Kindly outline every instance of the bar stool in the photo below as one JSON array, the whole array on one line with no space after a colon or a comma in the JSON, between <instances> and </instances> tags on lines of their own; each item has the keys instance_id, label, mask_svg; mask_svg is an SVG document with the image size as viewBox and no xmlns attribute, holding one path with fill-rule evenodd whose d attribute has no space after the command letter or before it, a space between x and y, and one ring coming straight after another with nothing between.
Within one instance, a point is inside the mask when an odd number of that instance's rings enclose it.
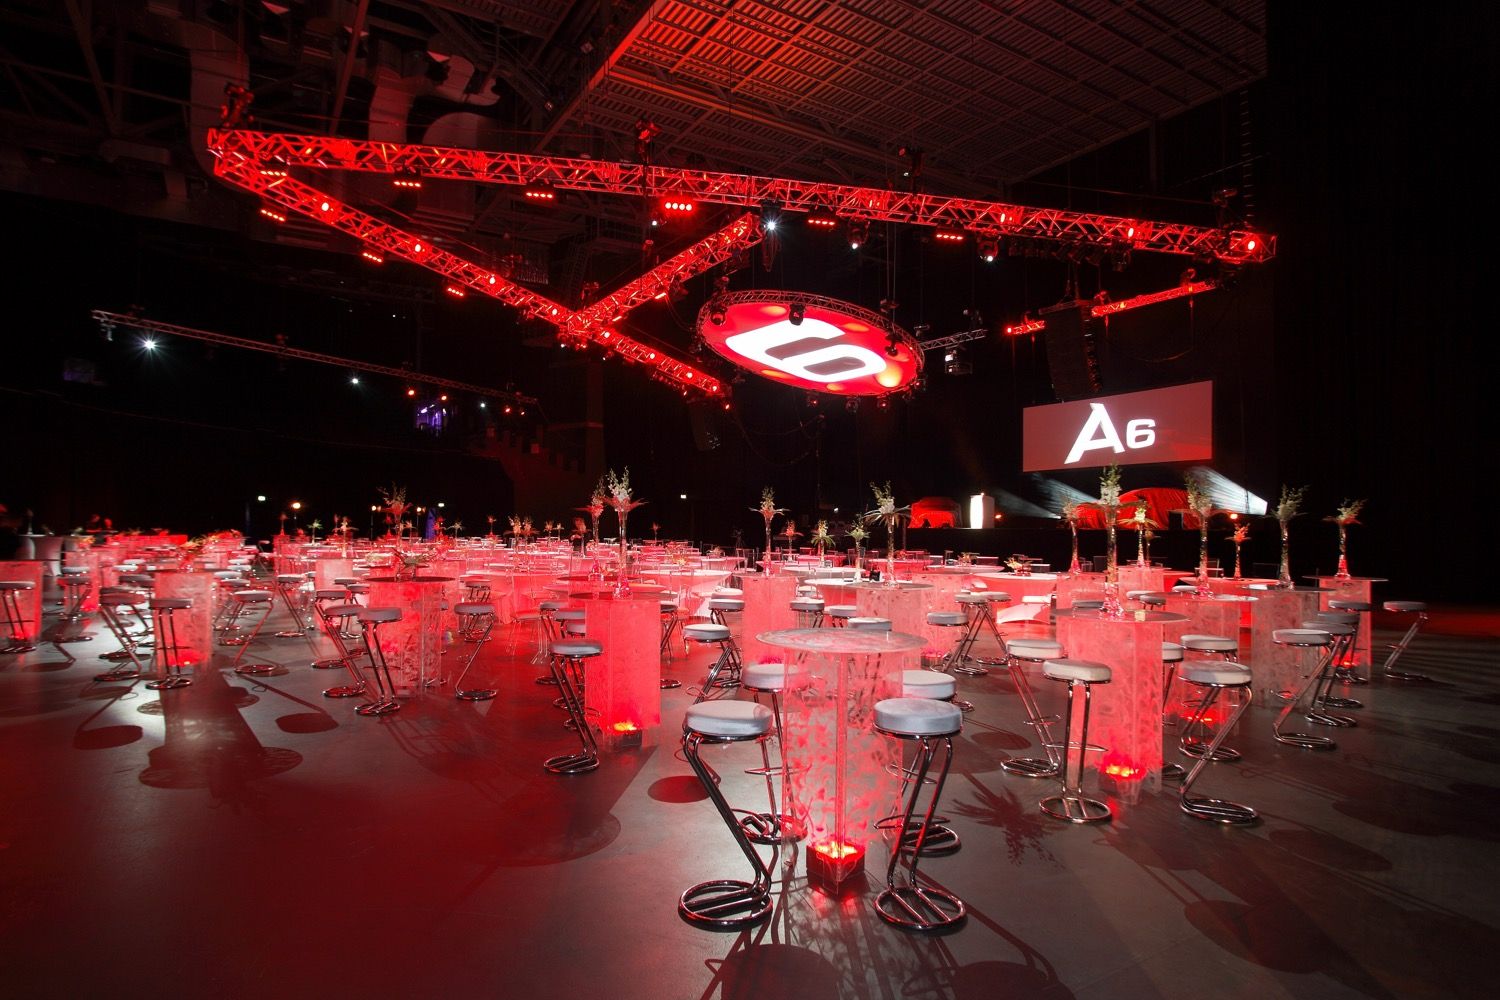
<instances>
[{"instance_id":1,"label":"bar stool","mask_svg":"<svg viewBox=\"0 0 1500 1000\"><path fill-rule=\"evenodd\" d=\"M592 640L580 639L554 642L551 647L551 668L569 716L570 726L578 732L581 746L579 752L552 756L543 762L544 768L551 773L569 775L583 774L595 770L599 764L597 745L583 705L581 690L573 685L572 677L583 677L585 660L602 654L602 644Z\"/></svg>"},{"instance_id":2,"label":"bar stool","mask_svg":"<svg viewBox=\"0 0 1500 1000\"><path fill-rule=\"evenodd\" d=\"M681 894L678 913L690 923L724 929L748 927L766 918L772 911L770 872L722 794L715 774L701 758L701 746L766 740L773 721L772 711L754 701L723 700L692 704L683 717L683 755L755 873L753 881L718 879L695 884Z\"/></svg>"},{"instance_id":3,"label":"bar stool","mask_svg":"<svg viewBox=\"0 0 1500 1000\"><path fill-rule=\"evenodd\" d=\"M787 772L782 725L781 695L787 684L787 669L784 663L770 662L745 665L741 675L741 689L750 692L758 704L760 694L769 694L771 702L772 723L771 731L775 736L781 763L773 768L769 756L769 740L759 740L764 766L746 772L764 776L770 811L763 813L749 813L738 822L751 842L762 844L779 844L789 831L791 817L780 810L772 775L781 774L783 795L787 786Z\"/></svg>"},{"instance_id":4,"label":"bar stool","mask_svg":"<svg viewBox=\"0 0 1500 1000\"><path fill-rule=\"evenodd\" d=\"M1424 674L1393 670L1395 664L1428 619L1426 602L1418 601L1393 600L1384 602L1383 607L1386 612L1415 614L1415 619L1400 641L1389 646L1390 653L1382 668L1382 675L1389 679L1411 682L1419 682L1431 680Z\"/></svg>"},{"instance_id":5,"label":"bar stool","mask_svg":"<svg viewBox=\"0 0 1500 1000\"><path fill-rule=\"evenodd\" d=\"M920 883L918 869L930 831L935 830L934 816L953 758L953 739L962 729L962 712L953 704L926 698L902 698L878 701L874 708L874 731L899 740L916 742L918 750L906 805L888 863L885 889L876 897L875 910L886 922L912 930L928 930L955 925L966 917L966 906L955 894ZM940 749L943 756L921 821L913 827L913 819L934 761ZM908 859L904 879L899 884L895 874L905 855Z\"/></svg>"},{"instance_id":6,"label":"bar stool","mask_svg":"<svg viewBox=\"0 0 1500 1000\"><path fill-rule=\"evenodd\" d=\"M847 620L847 627L852 629L885 632L891 632L893 628L893 622L888 618L873 616L854 616Z\"/></svg>"},{"instance_id":7,"label":"bar stool","mask_svg":"<svg viewBox=\"0 0 1500 1000\"><path fill-rule=\"evenodd\" d=\"M987 603L983 593L960 591L953 596L959 606L965 628L947 659L948 668L954 673L969 676L985 676L989 672L986 668L977 664L971 654L984 620L988 617Z\"/></svg>"},{"instance_id":8,"label":"bar stool","mask_svg":"<svg viewBox=\"0 0 1500 1000\"><path fill-rule=\"evenodd\" d=\"M531 661L535 663L546 662L550 664L550 647L552 643L563 639L561 626L553 617L554 613L566 607L566 602L557 600L547 600L539 603L536 617L537 627L537 649ZM549 673L535 678L534 683L541 685L555 685L556 681L549 668Z\"/></svg>"},{"instance_id":9,"label":"bar stool","mask_svg":"<svg viewBox=\"0 0 1500 1000\"><path fill-rule=\"evenodd\" d=\"M243 590L234 592L233 597L240 604L240 613L253 607L259 607L263 609L248 637L225 641L224 645L235 645L240 647L233 661L234 673L247 676L269 676L281 672L281 668L277 665L269 663L242 663L243 658L249 647L254 642L269 616L273 607L274 595L271 591L259 590Z\"/></svg>"},{"instance_id":10,"label":"bar stool","mask_svg":"<svg viewBox=\"0 0 1500 1000\"><path fill-rule=\"evenodd\" d=\"M364 610L363 606L352 603L326 605L320 608L319 613L325 623L325 631L338 652L337 663L343 665L350 675L354 683L329 687L322 692L323 697L338 699L362 696L367 690L365 681L355 660L357 653L345 646L345 638L349 633L348 628L350 623L357 620L359 613Z\"/></svg>"},{"instance_id":11,"label":"bar stool","mask_svg":"<svg viewBox=\"0 0 1500 1000\"><path fill-rule=\"evenodd\" d=\"M659 652L660 657L670 662L674 659L671 640L683 621L676 601L664 599L659 603L660 613L661 632ZM660 680L660 689L673 689L681 687L681 680L663 675Z\"/></svg>"},{"instance_id":12,"label":"bar stool","mask_svg":"<svg viewBox=\"0 0 1500 1000\"><path fill-rule=\"evenodd\" d=\"M393 607L360 607L356 614L363 630L363 643L375 684L375 699L355 707L356 714L368 717L381 716L399 711L401 706L397 700L387 660L379 638L379 626L402 620L402 609ZM362 684L368 692L368 687Z\"/></svg>"},{"instance_id":13,"label":"bar stool","mask_svg":"<svg viewBox=\"0 0 1500 1000\"><path fill-rule=\"evenodd\" d=\"M1253 808L1228 800L1191 795L1190 790L1207 763L1224 759L1220 755L1221 743L1249 706L1252 698L1251 672L1240 664L1221 661L1195 661L1184 665L1180 672L1184 682L1206 690L1206 696L1202 698L1184 733L1201 723L1223 692L1231 692L1235 698L1233 711L1229 718L1221 725L1208 748L1197 754L1198 760L1183 782L1179 794L1180 809L1189 815L1202 820L1232 825L1254 823L1259 816Z\"/></svg>"},{"instance_id":14,"label":"bar stool","mask_svg":"<svg viewBox=\"0 0 1500 1000\"><path fill-rule=\"evenodd\" d=\"M99 654L99 658L108 661L126 661L134 659L128 646L147 642L150 636L149 614L144 611L148 596L134 587L122 585L99 588L101 617L105 617L102 607L104 595L124 595L129 599L123 602L112 602L112 615L120 631L117 635L111 626L111 633L122 639L121 648ZM137 631L131 632L129 618L139 627Z\"/></svg>"},{"instance_id":15,"label":"bar stool","mask_svg":"<svg viewBox=\"0 0 1500 1000\"><path fill-rule=\"evenodd\" d=\"M283 603L296 625L296 629L278 631L272 634L279 638L295 638L302 637L308 626L303 617L300 605L301 589L307 578L302 574L280 574L275 577L276 592L282 599Z\"/></svg>"},{"instance_id":16,"label":"bar stool","mask_svg":"<svg viewBox=\"0 0 1500 1000\"><path fill-rule=\"evenodd\" d=\"M1179 642L1186 652L1212 658L1216 656L1231 662L1238 662L1238 643L1237 638L1204 634L1183 634Z\"/></svg>"},{"instance_id":17,"label":"bar stool","mask_svg":"<svg viewBox=\"0 0 1500 1000\"><path fill-rule=\"evenodd\" d=\"M11 654L18 654L33 651L36 647L27 631L25 618L19 603L19 593L34 591L35 585L32 581L0 580L0 608L5 616L5 623L9 632L10 644L3 648L0 652Z\"/></svg>"},{"instance_id":18,"label":"bar stool","mask_svg":"<svg viewBox=\"0 0 1500 1000\"><path fill-rule=\"evenodd\" d=\"M1053 659L1042 663L1045 678L1068 683L1068 737L1063 743L1049 744L1049 749L1060 751L1063 757L1060 763L1061 793L1040 801L1042 811L1055 818L1074 823L1108 822L1113 816L1109 806L1100 800L1084 797L1081 790L1087 751L1104 752L1106 748L1087 744L1092 685L1110 683L1112 670L1105 664L1084 660ZM1075 695L1080 687L1083 691L1081 721L1074 739ZM1071 754L1076 750L1076 768Z\"/></svg>"},{"instance_id":19,"label":"bar stool","mask_svg":"<svg viewBox=\"0 0 1500 1000\"><path fill-rule=\"evenodd\" d=\"M459 583L465 590L463 603L489 603L492 593L492 587L490 578L486 576L466 574L459 579Z\"/></svg>"},{"instance_id":20,"label":"bar stool","mask_svg":"<svg viewBox=\"0 0 1500 1000\"><path fill-rule=\"evenodd\" d=\"M1056 776L1059 768L1059 756L1052 748L1053 739L1050 727L1059 718L1042 714L1024 669L1026 663L1042 664L1064 658L1064 652L1060 643L1055 640L1039 638L1017 638L1007 642L1008 667L1011 678L1027 714L1026 723L1034 728L1046 753L1046 759L1032 758L1015 758L1002 762L1001 767L1006 773L1029 778L1042 778Z\"/></svg>"},{"instance_id":21,"label":"bar stool","mask_svg":"<svg viewBox=\"0 0 1500 1000\"><path fill-rule=\"evenodd\" d=\"M119 608L133 605L142 599L139 595L127 592L102 593L99 599L100 615L109 630L118 641L125 656L133 665L133 669L123 664L93 678L99 682L119 682L137 680L145 668L135 652L135 637L129 633L119 615Z\"/></svg>"},{"instance_id":22,"label":"bar stool","mask_svg":"<svg viewBox=\"0 0 1500 1000\"><path fill-rule=\"evenodd\" d=\"M830 605L825 607L825 620L829 626L839 628L846 627L849 619L857 614L857 608L853 605Z\"/></svg>"},{"instance_id":23,"label":"bar stool","mask_svg":"<svg viewBox=\"0 0 1500 1000\"><path fill-rule=\"evenodd\" d=\"M815 628L821 626L824 616L824 601L821 597L809 596L800 596L790 601L790 608L795 613L797 628Z\"/></svg>"},{"instance_id":24,"label":"bar stool","mask_svg":"<svg viewBox=\"0 0 1500 1000\"><path fill-rule=\"evenodd\" d=\"M1354 635L1360 622L1360 615L1354 612L1332 610L1318 612L1313 616L1319 624L1326 623L1353 626L1351 630L1334 632L1334 644L1331 651L1332 662L1335 666L1333 673L1336 678L1345 679L1341 676L1337 665L1345 661L1351 653Z\"/></svg>"},{"instance_id":25,"label":"bar stool","mask_svg":"<svg viewBox=\"0 0 1500 1000\"><path fill-rule=\"evenodd\" d=\"M1354 668L1357 663L1358 647L1358 627L1349 641L1341 659L1335 658L1333 676L1348 683L1359 684L1369 683L1367 679L1354 673ZM1357 616L1369 614L1373 606L1367 601L1347 599L1331 599L1327 602L1329 610L1353 613Z\"/></svg>"},{"instance_id":26,"label":"bar stool","mask_svg":"<svg viewBox=\"0 0 1500 1000\"><path fill-rule=\"evenodd\" d=\"M241 606L232 597L233 591L250 589L250 582L247 578L235 571L219 571L214 574L214 600L217 606L212 623L212 629L216 632L239 631L235 615L241 610Z\"/></svg>"},{"instance_id":27,"label":"bar stool","mask_svg":"<svg viewBox=\"0 0 1500 1000\"><path fill-rule=\"evenodd\" d=\"M337 669L346 665L347 655L340 640L342 636L336 637L330 630L330 622L326 614L326 607L348 603L348 591L342 588L315 589L312 605L312 613L322 630L335 644L341 655L336 657L315 659L310 665L315 669Z\"/></svg>"},{"instance_id":28,"label":"bar stool","mask_svg":"<svg viewBox=\"0 0 1500 1000\"><path fill-rule=\"evenodd\" d=\"M92 588L92 580L84 575L85 567L63 567L64 575L57 578L56 583L63 589L65 606L62 615L62 624L54 643L70 643L92 641L94 635L85 631L82 623L85 619L83 605Z\"/></svg>"},{"instance_id":29,"label":"bar stool","mask_svg":"<svg viewBox=\"0 0 1500 1000\"><path fill-rule=\"evenodd\" d=\"M1273 735L1277 742L1304 749L1319 750L1332 750L1337 746L1332 739L1308 734L1283 732L1282 726L1305 694L1321 682L1330 660L1328 655L1333 639L1327 631L1322 629L1279 629L1273 631L1273 643L1294 648L1297 652L1300 665L1307 671L1305 680L1285 706L1273 724ZM1309 670L1306 666L1306 654L1313 650L1321 651L1317 661ZM1313 722L1310 705L1308 719Z\"/></svg>"},{"instance_id":30,"label":"bar stool","mask_svg":"<svg viewBox=\"0 0 1500 1000\"><path fill-rule=\"evenodd\" d=\"M708 603L711 623L728 626L727 614L743 612L745 603L742 598L734 597L715 596L710 598Z\"/></svg>"},{"instance_id":31,"label":"bar stool","mask_svg":"<svg viewBox=\"0 0 1500 1000\"><path fill-rule=\"evenodd\" d=\"M929 626L944 628L959 628L964 630L956 635L953 647L943 658L942 665L948 669L942 673L955 670L955 665L961 657L969 634L973 631L974 616L961 611L931 611L926 614L926 621ZM964 712L974 711L974 705L966 700L958 699L950 693L949 698Z\"/></svg>"},{"instance_id":32,"label":"bar stool","mask_svg":"<svg viewBox=\"0 0 1500 1000\"><path fill-rule=\"evenodd\" d=\"M1354 644L1358 624L1331 620L1321 615L1315 619L1302 622L1301 628L1326 631L1333 637L1333 644L1328 655L1329 664L1337 663L1340 652L1348 649ZM1337 669L1327 669L1320 684L1315 686L1310 703L1315 711L1326 715L1325 708L1356 709L1364 707L1360 701L1332 695L1332 686L1339 677ZM1334 719L1345 720L1334 724L1352 726L1356 724L1352 718L1341 716L1329 716Z\"/></svg>"},{"instance_id":33,"label":"bar stool","mask_svg":"<svg viewBox=\"0 0 1500 1000\"><path fill-rule=\"evenodd\" d=\"M170 690L190 686L193 680L182 673L181 650L176 634L174 617L175 611L191 609L191 599L175 597L153 597L148 604L152 616L153 634L153 658L157 677L144 686L151 690Z\"/></svg>"},{"instance_id":34,"label":"bar stool","mask_svg":"<svg viewBox=\"0 0 1500 1000\"><path fill-rule=\"evenodd\" d=\"M956 680L950 675L926 669L910 669L901 671L902 698L923 698L955 704ZM949 821L946 817L932 816L923 849L930 856L943 856L957 852L962 845L958 834L947 825ZM902 782L897 802L905 800L908 786L915 776L914 769L903 761L898 765L888 766L888 770L898 773ZM877 821L877 829L894 829L901 816L892 814ZM914 838L915 830L907 829L908 838Z\"/></svg>"},{"instance_id":35,"label":"bar stool","mask_svg":"<svg viewBox=\"0 0 1500 1000\"><path fill-rule=\"evenodd\" d=\"M710 668L694 702L700 703L708 699L712 690L737 687L740 683L741 663L738 648L727 625L711 623L696 623L683 626L682 631L685 642L691 641L706 644L717 644L720 649L719 655Z\"/></svg>"},{"instance_id":36,"label":"bar stool","mask_svg":"<svg viewBox=\"0 0 1500 1000\"><path fill-rule=\"evenodd\" d=\"M483 647L489 640L497 619L494 605L487 602L465 602L456 604L454 610L460 622L459 635L469 642L473 643L473 647L455 683L455 699L467 701L483 701L493 699L497 692L495 688L464 689L463 680Z\"/></svg>"},{"instance_id":37,"label":"bar stool","mask_svg":"<svg viewBox=\"0 0 1500 1000\"><path fill-rule=\"evenodd\" d=\"M1102 599L1085 599L1072 601L1072 609L1080 611L1098 611L1102 609L1104 603Z\"/></svg>"},{"instance_id":38,"label":"bar stool","mask_svg":"<svg viewBox=\"0 0 1500 1000\"><path fill-rule=\"evenodd\" d=\"M1175 726L1175 721L1168 719L1168 710L1171 705L1171 697L1178 666L1184 658L1185 652L1180 644L1164 640L1162 644L1163 682L1163 691L1162 712L1164 728ZM1181 780L1186 774L1186 770L1181 764L1164 762L1161 773L1163 780Z\"/></svg>"}]
</instances>

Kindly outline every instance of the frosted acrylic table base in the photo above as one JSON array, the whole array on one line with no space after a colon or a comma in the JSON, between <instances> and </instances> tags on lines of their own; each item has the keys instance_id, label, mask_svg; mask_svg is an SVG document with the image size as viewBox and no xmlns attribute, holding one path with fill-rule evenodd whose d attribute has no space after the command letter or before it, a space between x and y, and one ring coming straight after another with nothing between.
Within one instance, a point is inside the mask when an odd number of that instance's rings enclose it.
<instances>
[{"instance_id":1,"label":"frosted acrylic table base","mask_svg":"<svg viewBox=\"0 0 1500 1000\"><path fill-rule=\"evenodd\" d=\"M602 729L601 749L618 751L656 744L660 730L661 675L659 594L651 593L617 599L608 594L578 599L586 614L587 638L602 643L603 654L584 660L585 676L584 705L589 717Z\"/></svg>"}]
</instances>

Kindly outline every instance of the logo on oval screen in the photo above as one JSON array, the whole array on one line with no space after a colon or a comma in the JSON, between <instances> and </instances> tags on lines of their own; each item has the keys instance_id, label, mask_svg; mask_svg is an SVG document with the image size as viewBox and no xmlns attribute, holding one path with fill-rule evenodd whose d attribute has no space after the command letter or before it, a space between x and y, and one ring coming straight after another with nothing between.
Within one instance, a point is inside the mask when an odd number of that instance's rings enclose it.
<instances>
[{"instance_id":1,"label":"logo on oval screen","mask_svg":"<svg viewBox=\"0 0 1500 1000\"><path fill-rule=\"evenodd\" d=\"M737 292L719 296L705 305L698 317L698 331L706 343L727 360L765 378L814 391L850 395L885 395L905 388L921 375L923 355L915 339L884 317L853 305L822 297L782 292Z\"/></svg>"}]
</instances>

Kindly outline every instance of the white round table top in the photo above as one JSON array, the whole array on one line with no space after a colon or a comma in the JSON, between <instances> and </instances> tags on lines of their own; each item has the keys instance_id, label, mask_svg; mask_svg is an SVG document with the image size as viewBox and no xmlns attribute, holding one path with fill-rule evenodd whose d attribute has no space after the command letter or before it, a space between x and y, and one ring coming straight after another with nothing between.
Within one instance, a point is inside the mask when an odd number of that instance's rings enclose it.
<instances>
[{"instance_id":1,"label":"white round table top","mask_svg":"<svg viewBox=\"0 0 1500 1000\"><path fill-rule=\"evenodd\" d=\"M932 584L909 582L897 582L894 586L883 582L861 581L850 585L856 589L869 590L898 590L905 591L928 590L934 589Z\"/></svg>"},{"instance_id":2,"label":"white round table top","mask_svg":"<svg viewBox=\"0 0 1500 1000\"><path fill-rule=\"evenodd\" d=\"M1171 612L1136 610L1126 610L1120 617L1105 617L1099 610L1067 608L1054 611L1054 618L1072 618L1078 620L1094 620L1115 623L1131 624L1150 623L1170 623L1187 622L1191 620L1189 616Z\"/></svg>"},{"instance_id":3,"label":"white round table top","mask_svg":"<svg viewBox=\"0 0 1500 1000\"><path fill-rule=\"evenodd\" d=\"M855 655L884 654L898 652L919 651L929 645L925 638L903 633L843 628L809 628L776 630L759 633L756 637L758 641L773 647L806 652Z\"/></svg>"},{"instance_id":4,"label":"white round table top","mask_svg":"<svg viewBox=\"0 0 1500 1000\"><path fill-rule=\"evenodd\" d=\"M1035 573L1023 575L1014 573L994 572L978 573L974 574L978 579L1011 581L1016 580L1031 580L1054 581L1059 578L1059 574L1051 573Z\"/></svg>"}]
</instances>

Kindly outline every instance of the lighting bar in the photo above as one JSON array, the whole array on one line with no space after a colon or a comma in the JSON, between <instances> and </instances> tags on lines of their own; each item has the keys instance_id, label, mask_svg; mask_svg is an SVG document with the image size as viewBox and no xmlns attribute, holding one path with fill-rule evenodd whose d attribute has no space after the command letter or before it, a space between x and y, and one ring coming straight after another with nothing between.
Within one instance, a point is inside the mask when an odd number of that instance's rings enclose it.
<instances>
[{"instance_id":1,"label":"lighting bar","mask_svg":"<svg viewBox=\"0 0 1500 1000\"><path fill-rule=\"evenodd\" d=\"M1214 258L1233 263L1261 262L1275 256L1275 237L1271 234L1077 212L915 192L626 163L380 142L329 136L287 135L213 128L208 134L208 149L218 157L237 156L262 164L279 155L288 165L377 173L407 172L426 177L512 185L546 183L557 189L637 196L643 191L671 187L674 200L742 206L774 201L788 211L827 212L877 221L911 224L1110 248Z\"/></svg>"},{"instance_id":2,"label":"lighting bar","mask_svg":"<svg viewBox=\"0 0 1500 1000\"><path fill-rule=\"evenodd\" d=\"M119 328L134 329L146 334L170 335L230 347L241 348L306 361L337 366L341 368L391 376L404 380L412 379L412 371L338 357L220 333L182 326L101 310L92 310L91 317L106 332ZM536 398L512 391L500 390L438 377L422 375L419 380L425 385L497 399L516 405L536 405ZM409 388L405 394L414 398L416 391Z\"/></svg>"},{"instance_id":3,"label":"lighting bar","mask_svg":"<svg viewBox=\"0 0 1500 1000\"><path fill-rule=\"evenodd\" d=\"M1045 321L1038 319L1024 319L1018 323L1005 326L1004 333L1008 336L1019 336L1034 333L1042 330L1045 326Z\"/></svg>"},{"instance_id":4,"label":"lighting bar","mask_svg":"<svg viewBox=\"0 0 1500 1000\"><path fill-rule=\"evenodd\" d=\"M1101 318L1127 311L1209 291L1219 287L1216 281L1199 281L1186 283L1156 292L1136 296L1126 299L1093 306L1090 311L1093 318Z\"/></svg>"}]
</instances>

